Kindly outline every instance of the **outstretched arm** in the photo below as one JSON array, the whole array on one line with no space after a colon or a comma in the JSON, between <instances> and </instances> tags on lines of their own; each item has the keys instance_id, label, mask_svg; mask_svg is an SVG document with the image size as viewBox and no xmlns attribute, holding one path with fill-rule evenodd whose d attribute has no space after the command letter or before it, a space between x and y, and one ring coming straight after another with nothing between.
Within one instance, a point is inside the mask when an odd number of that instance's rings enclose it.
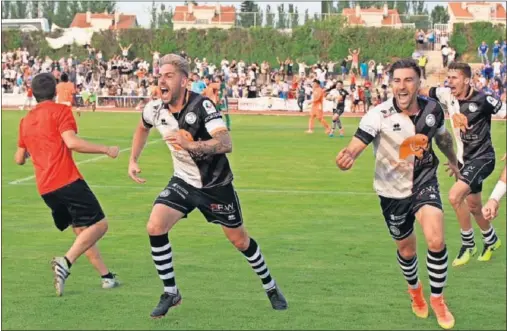
<instances>
[{"instance_id":1,"label":"outstretched arm","mask_svg":"<svg viewBox=\"0 0 507 331\"><path fill-rule=\"evenodd\" d=\"M354 136L351 141L347 147L341 150L338 154L336 158L336 163L339 168L344 171L349 170L353 165L355 161L368 145L358 138Z\"/></svg>"}]
</instances>

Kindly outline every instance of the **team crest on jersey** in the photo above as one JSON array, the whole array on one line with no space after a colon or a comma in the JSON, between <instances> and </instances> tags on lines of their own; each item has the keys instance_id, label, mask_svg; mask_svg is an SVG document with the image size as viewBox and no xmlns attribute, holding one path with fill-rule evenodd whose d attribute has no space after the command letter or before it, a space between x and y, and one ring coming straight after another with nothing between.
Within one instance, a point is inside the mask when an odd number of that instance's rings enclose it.
<instances>
[{"instance_id":1,"label":"team crest on jersey","mask_svg":"<svg viewBox=\"0 0 507 331\"><path fill-rule=\"evenodd\" d=\"M197 118L196 114L192 112L190 112L186 114L185 119L186 123L190 125L194 124L196 122Z\"/></svg>"},{"instance_id":2,"label":"team crest on jersey","mask_svg":"<svg viewBox=\"0 0 507 331\"><path fill-rule=\"evenodd\" d=\"M216 112L216 109L210 100L204 100L203 105L204 108L207 113L207 114L211 114Z\"/></svg>"},{"instance_id":3,"label":"team crest on jersey","mask_svg":"<svg viewBox=\"0 0 507 331\"><path fill-rule=\"evenodd\" d=\"M426 116L425 122L428 127L433 127L436 123L436 119L434 115L432 114L430 114Z\"/></svg>"},{"instance_id":4,"label":"team crest on jersey","mask_svg":"<svg viewBox=\"0 0 507 331\"><path fill-rule=\"evenodd\" d=\"M391 233L396 236L399 236L400 234L400 230L395 226L391 225L390 228Z\"/></svg>"},{"instance_id":5,"label":"team crest on jersey","mask_svg":"<svg viewBox=\"0 0 507 331\"><path fill-rule=\"evenodd\" d=\"M170 191L167 189L166 189L162 191L159 196L163 198L168 197L170 195Z\"/></svg>"},{"instance_id":6,"label":"team crest on jersey","mask_svg":"<svg viewBox=\"0 0 507 331\"><path fill-rule=\"evenodd\" d=\"M472 113L476 112L478 108L477 104L474 103L470 103L469 106L469 111Z\"/></svg>"}]
</instances>

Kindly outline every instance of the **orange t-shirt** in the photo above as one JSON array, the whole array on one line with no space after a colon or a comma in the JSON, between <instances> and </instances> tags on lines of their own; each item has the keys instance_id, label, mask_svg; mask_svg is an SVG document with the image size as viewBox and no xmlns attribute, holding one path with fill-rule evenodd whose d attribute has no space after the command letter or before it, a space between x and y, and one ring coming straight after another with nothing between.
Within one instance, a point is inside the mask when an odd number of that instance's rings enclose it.
<instances>
[{"instance_id":1,"label":"orange t-shirt","mask_svg":"<svg viewBox=\"0 0 507 331\"><path fill-rule=\"evenodd\" d=\"M27 97L32 98L33 96L33 91L31 87L28 87L27 90Z\"/></svg>"},{"instance_id":2,"label":"orange t-shirt","mask_svg":"<svg viewBox=\"0 0 507 331\"><path fill-rule=\"evenodd\" d=\"M162 94L161 90L158 86L154 85L153 85L149 87L150 93L151 98L153 99L157 99L161 98Z\"/></svg>"},{"instance_id":3,"label":"orange t-shirt","mask_svg":"<svg viewBox=\"0 0 507 331\"><path fill-rule=\"evenodd\" d=\"M58 103L68 102L71 103L73 102L73 94L76 93L73 82L63 82L58 84L56 88L57 94Z\"/></svg>"},{"instance_id":4,"label":"orange t-shirt","mask_svg":"<svg viewBox=\"0 0 507 331\"><path fill-rule=\"evenodd\" d=\"M323 89L319 87L313 89L313 94L312 111L318 111L322 110L323 98L324 96Z\"/></svg>"},{"instance_id":5,"label":"orange t-shirt","mask_svg":"<svg viewBox=\"0 0 507 331\"><path fill-rule=\"evenodd\" d=\"M77 126L70 107L49 101L41 102L21 120L19 127L18 147L26 149L31 156L35 172L36 181L38 190L41 195L52 192L79 179L83 178L73 160L71 150L66 146L61 134L66 131L71 130L77 132Z\"/></svg>"}]
</instances>

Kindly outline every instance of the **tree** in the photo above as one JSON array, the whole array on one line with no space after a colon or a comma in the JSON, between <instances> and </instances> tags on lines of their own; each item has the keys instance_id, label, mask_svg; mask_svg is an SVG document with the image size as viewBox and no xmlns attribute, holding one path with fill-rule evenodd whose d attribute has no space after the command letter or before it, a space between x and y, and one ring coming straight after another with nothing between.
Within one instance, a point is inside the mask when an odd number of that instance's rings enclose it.
<instances>
[{"instance_id":1,"label":"tree","mask_svg":"<svg viewBox=\"0 0 507 331\"><path fill-rule=\"evenodd\" d=\"M29 14L26 1L16 1L15 3L10 5L11 7L11 18L18 19L24 19L29 17Z\"/></svg>"},{"instance_id":2,"label":"tree","mask_svg":"<svg viewBox=\"0 0 507 331\"><path fill-rule=\"evenodd\" d=\"M299 15L298 8L296 5L294 12L294 14L292 16L292 27L298 26L299 24Z\"/></svg>"},{"instance_id":3,"label":"tree","mask_svg":"<svg viewBox=\"0 0 507 331\"><path fill-rule=\"evenodd\" d=\"M269 5L267 5L266 10L266 25L269 27L274 27L274 13L271 12L271 6Z\"/></svg>"},{"instance_id":4,"label":"tree","mask_svg":"<svg viewBox=\"0 0 507 331\"><path fill-rule=\"evenodd\" d=\"M321 0L321 14L326 14L331 13L332 1L327 0L323 0L322 2Z\"/></svg>"},{"instance_id":5,"label":"tree","mask_svg":"<svg viewBox=\"0 0 507 331\"><path fill-rule=\"evenodd\" d=\"M304 24L306 24L309 20L310 19L309 16L309 10L307 9L305 10L304 19Z\"/></svg>"},{"instance_id":6,"label":"tree","mask_svg":"<svg viewBox=\"0 0 507 331\"><path fill-rule=\"evenodd\" d=\"M338 13L342 13L344 8L350 8L350 2L347 0L338 0L337 3L337 11Z\"/></svg>"},{"instance_id":7,"label":"tree","mask_svg":"<svg viewBox=\"0 0 507 331\"><path fill-rule=\"evenodd\" d=\"M47 19L50 26L51 26L55 16L56 2L52 1L44 1L42 4L42 17L46 18Z\"/></svg>"},{"instance_id":8,"label":"tree","mask_svg":"<svg viewBox=\"0 0 507 331\"><path fill-rule=\"evenodd\" d=\"M173 19L173 11L171 6L168 7L170 8L166 8L164 4L161 4L160 8L160 12L158 16L158 27L163 28L172 28L173 26L172 17Z\"/></svg>"},{"instance_id":9,"label":"tree","mask_svg":"<svg viewBox=\"0 0 507 331\"><path fill-rule=\"evenodd\" d=\"M240 14L240 25L243 27L247 28L252 26L257 23L257 18L254 17L258 11L258 8L257 3L256 5L254 1L244 1L241 3Z\"/></svg>"},{"instance_id":10,"label":"tree","mask_svg":"<svg viewBox=\"0 0 507 331\"><path fill-rule=\"evenodd\" d=\"M419 1L416 0L412 1L412 11L414 15L423 15L425 11L425 1Z\"/></svg>"},{"instance_id":11,"label":"tree","mask_svg":"<svg viewBox=\"0 0 507 331\"><path fill-rule=\"evenodd\" d=\"M277 28L280 29L284 29L287 27L286 22L286 14L285 12L284 5L282 2L282 4L278 6L278 15Z\"/></svg>"},{"instance_id":12,"label":"tree","mask_svg":"<svg viewBox=\"0 0 507 331\"><path fill-rule=\"evenodd\" d=\"M57 3L57 6L55 16L53 20L53 23L63 28L65 28L69 27L74 17L70 15L70 12L69 3L65 1L61 1Z\"/></svg>"},{"instance_id":13,"label":"tree","mask_svg":"<svg viewBox=\"0 0 507 331\"><path fill-rule=\"evenodd\" d=\"M400 15L405 15L409 13L410 7L410 3L407 1L403 0L400 0L396 1L395 7Z\"/></svg>"},{"instance_id":14,"label":"tree","mask_svg":"<svg viewBox=\"0 0 507 331\"><path fill-rule=\"evenodd\" d=\"M197 1L193 0L195 1L184 1L184 5L186 6L190 3L191 3L195 6L199 5L198 4Z\"/></svg>"},{"instance_id":15,"label":"tree","mask_svg":"<svg viewBox=\"0 0 507 331\"><path fill-rule=\"evenodd\" d=\"M84 10L88 10L93 13L101 13L106 11L110 13L114 12L116 8L116 1L83 1L82 4L82 9Z\"/></svg>"},{"instance_id":16,"label":"tree","mask_svg":"<svg viewBox=\"0 0 507 331\"><path fill-rule=\"evenodd\" d=\"M2 16L1 14L2 19L8 19L10 15L11 11L11 1L8 1L4 0L3 2L2 0L1 6L2 12Z\"/></svg>"},{"instance_id":17,"label":"tree","mask_svg":"<svg viewBox=\"0 0 507 331\"><path fill-rule=\"evenodd\" d=\"M150 24L150 29L154 29L157 28L157 7L154 0L152 2L151 10L150 13L151 13Z\"/></svg>"},{"instance_id":18,"label":"tree","mask_svg":"<svg viewBox=\"0 0 507 331\"><path fill-rule=\"evenodd\" d=\"M259 5L258 7L257 5L258 9L256 16L254 20L254 25L257 26L263 26L264 18L264 14Z\"/></svg>"},{"instance_id":19,"label":"tree","mask_svg":"<svg viewBox=\"0 0 507 331\"><path fill-rule=\"evenodd\" d=\"M79 13L83 12L83 7L82 9L81 1L75 0L73 1L69 1L68 4L69 11L72 18L73 19L77 13Z\"/></svg>"},{"instance_id":20,"label":"tree","mask_svg":"<svg viewBox=\"0 0 507 331\"><path fill-rule=\"evenodd\" d=\"M431 19L433 24L436 23L440 23L447 24L449 20L449 16L447 11L444 6L438 5L436 6L435 6L431 13Z\"/></svg>"}]
</instances>

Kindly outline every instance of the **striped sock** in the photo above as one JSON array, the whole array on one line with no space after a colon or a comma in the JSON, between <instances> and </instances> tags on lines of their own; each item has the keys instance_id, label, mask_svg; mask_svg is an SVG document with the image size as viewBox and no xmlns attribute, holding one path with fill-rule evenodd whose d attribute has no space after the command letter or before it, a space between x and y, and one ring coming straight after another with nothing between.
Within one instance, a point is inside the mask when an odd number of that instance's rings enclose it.
<instances>
[{"instance_id":1,"label":"striped sock","mask_svg":"<svg viewBox=\"0 0 507 331\"><path fill-rule=\"evenodd\" d=\"M483 238L485 244L489 246L495 244L498 239L498 238L494 229L495 228L491 226L488 230L484 231L481 230Z\"/></svg>"},{"instance_id":2,"label":"striped sock","mask_svg":"<svg viewBox=\"0 0 507 331\"><path fill-rule=\"evenodd\" d=\"M467 231L461 229L461 234L462 246L470 247L474 247L475 246L474 237L474 232L473 228L472 228Z\"/></svg>"},{"instance_id":3,"label":"striped sock","mask_svg":"<svg viewBox=\"0 0 507 331\"><path fill-rule=\"evenodd\" d=\"M258 245L254 239L250 238L249 246L246 250L242 252L247 259L250 265L256 273L261 279L263 286L263 288L267 291L275 287L275 281L271 276L269 270L262 254Z\"/></svg>"},{"instance_id":4,"label":"striped sock","mask_svg":"<svg viewBox=\"0 0 507 331\"><path fill-rule=\"evenodd\" d=\"M168 233L156 236L149 236L150 240L152 256L154 263L160 278L163 282L164 286L164 292L176 294L177 292L177 288L175 282L173 265L172 264L172 250L171 245L169 242Z\"/></svg>"},{"instance_id":5,"label":"striped sock","mask_svg":"<svg viewBox=\"0 0 507 331\"><path fill-rule=\"evenodd\" d=\"M400 255L399 251L397 251L397 257L399 265L402 271L403 275L411 288L414 289L418 287L418 260L416 255L411 259L407 260Z\"/></svg>"},{"instance_id":6,"label":"striped sock","mask_svg":"<svg viewBox=\"0 0 507 331\"><path fill-rule=\"evenodd\" d=\"M431 293L432 296L440 296L446 283L448 263L448 256L446 246L439 252L433 252L428 249L427 258L427 268L430 281Z\"/></svg>"}]
</instances>

